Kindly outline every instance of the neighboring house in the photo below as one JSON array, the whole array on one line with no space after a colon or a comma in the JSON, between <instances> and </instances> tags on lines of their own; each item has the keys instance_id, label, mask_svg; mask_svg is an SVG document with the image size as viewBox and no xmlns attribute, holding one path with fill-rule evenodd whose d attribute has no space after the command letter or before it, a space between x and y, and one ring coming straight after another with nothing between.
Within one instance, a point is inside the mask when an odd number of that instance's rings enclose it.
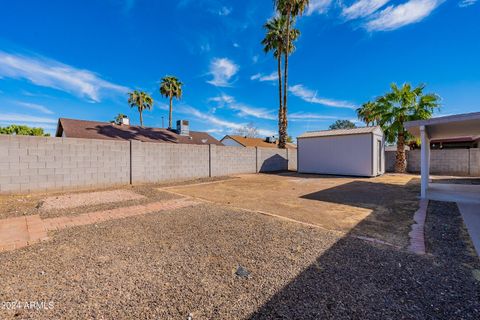
<instances>
[{"instance_id":1,"label":"neighboring house","mask_svg":"<svg viewBox=\"0 0 480 320\"><path fill-rule=\"evenodd\" d=\"M204 145L214 144L215 145L221 145L223 144L207 133L203 132L189 131L188 121L182 120L177 121L177 130L171 130L160 128L133 126L128 125L128 118L124 118L121 124L112 123L59 118L56 135L58 137L94 139L119 140L136 140L144 142L169 143Z\"/></svg>"},{"instance_id":2,"label":"neighboring house","mask_svg":"<svg viewBox=\"0 0 480 320\"><path fill-rule=\"evenodd\" d=\"M384 135L381 127L362 127L364 128L343 129L319 131L307 132L298 137L298 156L297 160L299 173L310 173L339 175L366 176L370 177L380 175L385 172L384 141Z\"/></svg>"},{"instance_id":3,"label":"neighboring house","mask_svg":"<svg viewBox=\"0 0 480 320\"><path fill-rule=\"evenodd\" d=\"M227 135L219 141L225 146L248 147L255 147L274 148L278 148L278 140L272 137L268 137L264 139L260 138L255 138L243 136L233 135ZM296 149L296 145L292 143L287 143L287 149Z\"/></svg>"}]
</instances>

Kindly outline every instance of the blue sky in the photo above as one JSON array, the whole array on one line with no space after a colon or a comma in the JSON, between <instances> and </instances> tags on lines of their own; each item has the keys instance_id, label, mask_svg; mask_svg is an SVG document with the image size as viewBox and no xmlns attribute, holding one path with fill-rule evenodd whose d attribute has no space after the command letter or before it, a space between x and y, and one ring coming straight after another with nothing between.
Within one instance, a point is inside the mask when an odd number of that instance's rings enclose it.
<instances>
[{"instance_id":1,"label":"blue sky","mask_svg":"<svg viewBox=\"0 0 480 320\"><path fill-rule=\"evenodd\" d=\"M162 126L162 117L168 118L167 100L159 96L159 80L165 75L176 75L184 82L184 98L174 104L174 120L190 119L192 129L212 132L215 137L221 137L248 123L254 123L262 135L276 133L277 91L275 75L276 63L271 55L262 52L263 23L274 14L271 1L245 0L187 0L173 1L133 0L35 1L2 1L0 25L0 126L15 123L42 127L53 134L58 117L110 121L118 112L129 115L133 123L138 123L138 112L127 105L127 91L138 88L150 92L155 100L154 109L144 115L146 126ZM480 4L473 0L365 0L355 1L311 0L311 5L296 26L302 31L296 50L290 60L289 134L296 136L307 130L324 129L337 119L356 119L355 107L387 91L391 82L426 83L428 90L442 96L442 115L480 111Z\"/></svg>"}]
</instances>

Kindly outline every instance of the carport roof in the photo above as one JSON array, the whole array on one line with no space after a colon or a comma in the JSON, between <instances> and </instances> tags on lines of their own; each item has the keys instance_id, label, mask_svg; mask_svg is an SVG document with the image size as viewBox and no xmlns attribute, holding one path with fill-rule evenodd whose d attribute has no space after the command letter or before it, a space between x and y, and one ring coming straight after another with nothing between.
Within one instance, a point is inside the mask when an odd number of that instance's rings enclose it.
<instances>
[{"instance_id":1,"label":"carport roof","mask_svg":"<svg viewBox=\"0 0 480 320\"><path fill-rule=\"evenodd\" d=\"M415 121L406 122L404 125L407 130L416 137L420 137L420 128L424 126L430 139L441 139L480 135L480 112L461 114Z\"/></svg>"},{"instance_id":2,"label":"carport roof","mask_svg":"<svg viewBox=\"0 0 480 320\"><path fill-rule=\"evenodd\" d=\"M350 135L361 134L372 133L376 131L380 133L382 132L381 128L378 126L373 126L369 127L365 127L346 129L325 130L319 131L309 131L304 133L297 137L298 138L302 138L323 137L331 136Z\"/></svg>"}]
</instances>

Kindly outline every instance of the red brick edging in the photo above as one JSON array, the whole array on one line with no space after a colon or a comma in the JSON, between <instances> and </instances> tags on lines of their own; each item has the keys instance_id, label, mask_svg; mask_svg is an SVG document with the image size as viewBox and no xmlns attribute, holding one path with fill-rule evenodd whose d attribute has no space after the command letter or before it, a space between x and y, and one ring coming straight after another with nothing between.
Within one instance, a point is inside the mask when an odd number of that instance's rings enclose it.
<instances>
[{"instance_id":1,"label":"red brick edging","mask_svg":"<svg viewBox=\"0 0 480 320\"><path fill-rule=\"evenodd\" d=\"M39 215L33 215L22 217L18 217L0 220L0 252L15 250L40 241L48 240L47 232L64 229L69 227L87 225L115 219L130 217L144 214L168 210L172 210L194 205L199 204L199 202L184 198L182 199L177 199L160 202L156 202L145 204L87 213L71 216L66 216L53 218L49 218L42 220Z\"/></svg>"},{"instance_id":2,"label":"red brick edging","mask_svg":"<svg viewBox=\"0 0 480 320\"><path fill-rule=\"evenodd\" d=\"M425 240L424 231L427 209L429 200L425 199L420 199L420 205L419 209L415 212L414 217L415 222L412 226L412 230L409 234L410 240L410 245L407 250L417 254L425 254L426 251L425 246Z\"/></svg>"}]
</instances>

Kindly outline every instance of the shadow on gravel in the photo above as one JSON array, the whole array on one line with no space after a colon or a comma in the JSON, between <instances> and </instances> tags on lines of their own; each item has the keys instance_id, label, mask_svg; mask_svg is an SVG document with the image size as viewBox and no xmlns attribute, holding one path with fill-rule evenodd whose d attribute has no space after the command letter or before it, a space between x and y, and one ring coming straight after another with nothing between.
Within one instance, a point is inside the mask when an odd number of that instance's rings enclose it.
<instances>
[{"instance_id":1,"label":"shadow on gravel","mask_svg":"<svg viewBox=\"0 0 480 320\"><path fill-rule=\"evenodd\" d=\"M428 243L428 254L423 256L413 254L390 247L345 237L338 242L274 296L250 317L250 319L396 319L402 318L415 319L478 319L480 313L479 292L479 285L472 276L472 268L479 268L479 258L470 254L470 246L464 235L465 230L458 210L455 204L434 202L429 205L426 232ZM370 199L374 204L378 200Z\"/></svg>"},{"instance_id":2,"label":"shadow on gravel","mask_svg":"<svg viewBox=\"0 0 480 320\"><path fill-rule=\"evenodd\" d=\"M319 191L304 195L301 198L309 200L327 202L363 208L370 209L371 213L352 229L350 233L363 236L374 237L394 244L403 247L408 247L408 235L413 219L414 212L418 209L419 179L411 179L406 185L390 184L386 183L363 181L354 181Z\"/></svg>"}]
</instances>

